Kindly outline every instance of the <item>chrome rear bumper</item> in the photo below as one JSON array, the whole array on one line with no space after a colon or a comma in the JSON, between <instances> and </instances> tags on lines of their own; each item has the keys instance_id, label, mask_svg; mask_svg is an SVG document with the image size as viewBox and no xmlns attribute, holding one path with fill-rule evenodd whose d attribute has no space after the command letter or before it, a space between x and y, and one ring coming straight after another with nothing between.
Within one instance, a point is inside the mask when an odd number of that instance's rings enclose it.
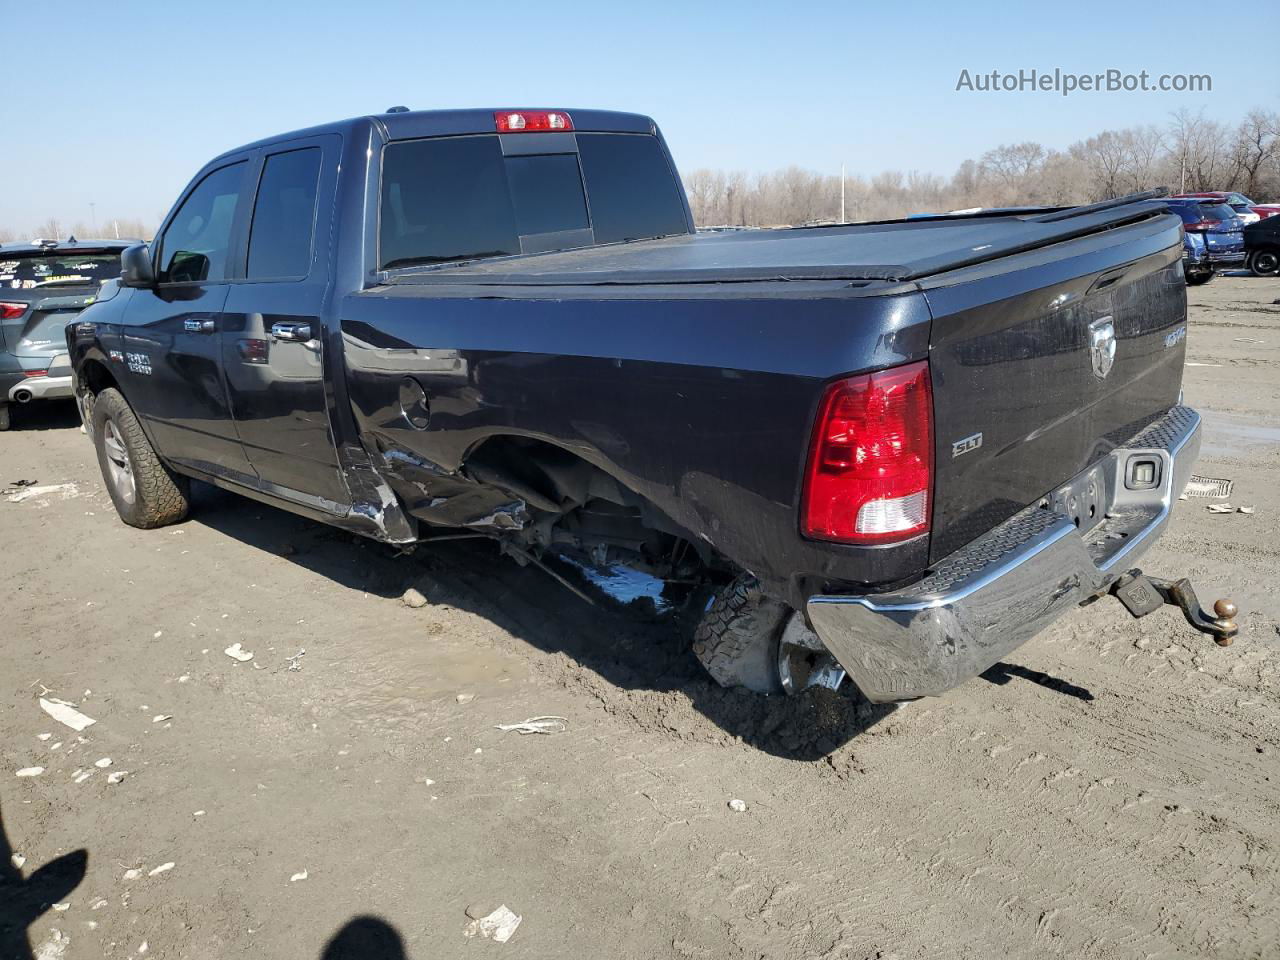
<instances>
[{"instance_id":1,"label":"chrome rear bumper","mask_svg":"<svg viewBox=\"0 0 1280 960\"><path fill-rule=\"evenodd\" d=\"M990 667L1073 607L1106 591L1164 531L1173 502L1185 487L1200 448L1200 416L1191 408L1179 405L1063 489L1062 511L1036 506L1024 510L938 564L923 580L896 592L871 595L818 595L807 601L808 618L819 637L870 701L883 702L940 694ZM1083 486L1098 490L1102 519L1091 526L1069 515ZM1128 469L1139 462L1159 464L1156 486L1135 491Z\"/></svg>"}]
</instances>

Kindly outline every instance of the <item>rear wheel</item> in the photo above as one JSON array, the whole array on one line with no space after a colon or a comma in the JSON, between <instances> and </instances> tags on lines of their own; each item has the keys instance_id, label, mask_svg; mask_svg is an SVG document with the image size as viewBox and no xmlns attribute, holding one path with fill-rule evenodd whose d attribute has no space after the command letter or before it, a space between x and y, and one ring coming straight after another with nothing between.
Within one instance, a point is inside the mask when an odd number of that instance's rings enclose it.
<instances>
[{"instance_id":1,"label":"rear wheel","mask_svg":"<svg viewBox=\"0 0 1280 960\"><path fill-rule=\"evenodd\" d=\"M1268 248L1256 251L1252 254L1249 266L1254 274L1261 277L1280 275L1280 250Z\"/></svg>"},{"instance_id":2,"label":"rear wheel","mask_svg":"<svg viewBox=\"0 0 1280 960\"><path fill-rule=\"evenodd\" d=\"M92 431L101 471L118 514L125 523L143 529L155 528L179 521L186 516L189 506L189 481L172 472L160 461L128 403L116 389L110 388L99 393L92 407Z\"/></svg>"},{"instance_id":3,"label":"rear wheel","mask_svg":"<svg viewBox=\"0 0 1280 960\"><path fill-rule=\"evenodd\" d=\"M744 575L713 592L694 634L694 653L716 682L724 687L742 687L762 694L797 693L812 685L838 687L844 678L844 671L812 635L809 643L792 643L786 639L795 635L787 626L796 613L787 606L764 596L754 578Z\"/></svg>"},{"instance_id":4,"label":"rear wheel","mask_svg":"<svg viewBox=\"0 0 1280 960\"><path fill-rule=\"evenodd\" d=\"M1214 271L1204 271L1202 272L1193 272L1187 273L1185 277L1187 285L1203 285L1213 279L1214 275Z\"/></svg>"}]
</instances>

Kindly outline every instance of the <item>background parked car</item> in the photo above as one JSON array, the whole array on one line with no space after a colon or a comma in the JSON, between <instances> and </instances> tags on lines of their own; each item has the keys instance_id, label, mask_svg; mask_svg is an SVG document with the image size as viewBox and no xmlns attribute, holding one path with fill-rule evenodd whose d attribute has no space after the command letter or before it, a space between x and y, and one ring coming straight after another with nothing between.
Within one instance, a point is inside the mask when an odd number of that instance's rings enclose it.
<instances>
[{"instance_id":1,"label":"background parked car","mask_svg":"<svg viewBox=\"0 0 1280 960\"><path fill-rule=\"evenodd\" d=\"M1280 276L1280 217L1271 217L1247 226L1244 231L1244 238L1248 268L1257 276Z\"/></svg>"},{"instance_id":2,"label":"background parked car","mask_svg":"<svg viewBox=\"0 0 1280 960\"><path fill-rule=\"evenodd\" d=\"M1260 218L1264 220L1270 217L1280 215L1280 204L1256 204L1252 209L1259 214Z\"/></svg>"},{"instance_id":3,"label":"background parked car","mask_svg":"<svg viewBox=\"0 0 1280 960\"><path fill-rule=\"evenodd\" d=\"M1209 282L1215 275L1215 270L1209 259L1207 248L1203 234L1183 231L1183 264L1185 281L1189 285L1199 285Z\"/></svg>"},{"instance_id":4,"label":"background parked car","mask_svg":"<svg viewBox=\"0 0 1280 960\"><path fill-rule=\"evenodd\" d=\"M72 378L64 332L65 324L96 299L101 282L120 276L120 252L135 240L70 241L41 240L0 246L0 430L8 429L10 422L10 404L73 396Z\"/></svg>"},{"instance_id":5,"label":"background parked car","mask_svg":"<svg viewBox=\"0 0 1280 960\"><path fill-rule=\"evenodd\" d=\"M1182 217L1185 234L1195 234L1204 240L1205 254L1209 268L1215 270L1243 266L1245 257L1242 222L1228 205L1212 201L1184 198L1169 198L1168 203L1170 210ZM1188 283L1204 283L1206 279L1192 279L1188 276Z\"/></svg>"},{"instance_id":6,"label":"background parked car","mask_svg":"<svg viewBox=\"0 0 1280 960\"><path fill-rule=\"evenodd\" d=\"M1177 194L1176 198L1190 198L1222 202L1230 206L1244 223L1257 222L1263 215L1255 208L1260 206L1238 192L1228 191L1209 191L1205 192Z\"/></svg>"}]
</instances>

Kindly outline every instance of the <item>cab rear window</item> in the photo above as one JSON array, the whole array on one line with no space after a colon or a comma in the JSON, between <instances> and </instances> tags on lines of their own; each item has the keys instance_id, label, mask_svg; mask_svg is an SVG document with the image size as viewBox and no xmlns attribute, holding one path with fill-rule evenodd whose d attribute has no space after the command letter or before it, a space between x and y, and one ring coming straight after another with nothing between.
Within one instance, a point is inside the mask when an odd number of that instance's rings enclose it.
<instances>
[{"instance_id":1,"label":"cab rear window","mask_svg":"<svg viewBox=\"0 0 1280 960\"><path fill-rule=\"evenodd\" d=\"M118 253L73 254L69 253L30 255L8 258L0 250L0 289L30 289L49 286L95 286L105 280L120 277L120 257Z\"/></svg>"},{"instance_id":2,"label":"cab rear window","mask_svg":"<svg viewBox=\"0 0 1280 960\"><path fill-rule=\"evenodd\" d=\"M555 152L504 156L498 135L450 137L391 143L383 153L378 262L383 269L568 248L689 232L683 205L673 172L656 137L646 135L577 133L576 151L558 139Z\"/></svg>"}]
</instances>

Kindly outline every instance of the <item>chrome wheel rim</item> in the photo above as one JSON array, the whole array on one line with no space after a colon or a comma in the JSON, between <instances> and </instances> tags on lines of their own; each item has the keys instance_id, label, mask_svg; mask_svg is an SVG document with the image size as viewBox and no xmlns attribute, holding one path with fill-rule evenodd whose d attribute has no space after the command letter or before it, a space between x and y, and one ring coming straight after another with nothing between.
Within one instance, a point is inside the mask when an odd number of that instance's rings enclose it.
<instances>
[{"instance_id":1,"label":"chrome wheel rim","mask_svg":"<svg viewBox=\"0 0 1280 960\"><path fill-rule=\"evenodd\" d=\"M829 652L786 643L779 643L777 665L778 677L784 692L788 696L797 694L811 687L823 687L833 690L837 690L845 678L846 672Z\"/></svg>"},{"instance_id":2,"label":"chrome wheel rim","mask_svg":"<svg viewBox=\"0 0 1280 960\"><path fill-rule=\"evenodd\" d=\"M112 420L108 419L104 422L103 437L103 445L107 463L109 479L115 492L127 503L132 504L136 496L136 485L128 451Z\"/></svg>"}]
</instances>

